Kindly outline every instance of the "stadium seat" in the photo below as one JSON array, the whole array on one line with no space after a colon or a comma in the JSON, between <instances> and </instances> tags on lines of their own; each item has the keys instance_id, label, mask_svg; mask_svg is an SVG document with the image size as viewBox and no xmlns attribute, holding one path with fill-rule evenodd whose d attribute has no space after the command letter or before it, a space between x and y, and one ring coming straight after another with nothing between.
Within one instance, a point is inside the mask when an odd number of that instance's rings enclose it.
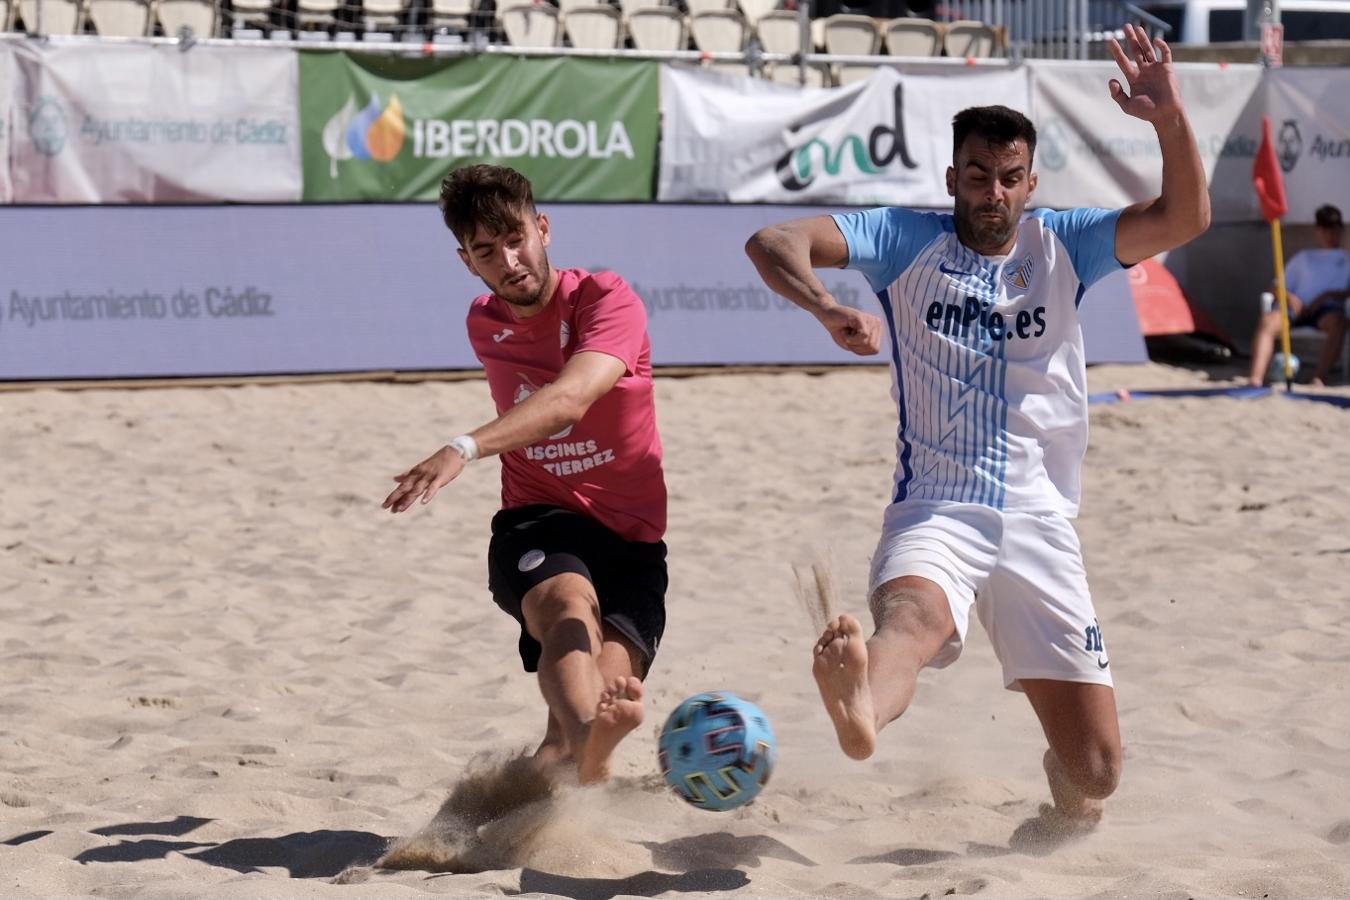
<instances>
[{"instance_id":1,"label":"stadium seat","mask_svg":"<svg viewBox=\"0 0 1350 900\"><path fill-rule=\"evenodd\" d=\"M467 29L469 25L469 20L475 9L475 0L430 0L430 23L433 29L438 29L443 27L459 30Z\"/></svg>"},{"instance_id":2,"label":"stadium seat","mask_svg":"<svg viewBox=\"0 0 1350 900\"><path fill-rule=\"evenodd\" d=\"M8 0L0 0L0 32L8 32L13 30L13 8Z\"/></svg>"},{"instance_id":3,"label":"stadium seat","mask_svg":"<svg viewBox=\"0 0 1350 900\"><path fill-rule=\"evenodd\" d=\"M664 9L668 8L679 10L673 5L669 5L658 0L618 0L618 5L625 19L635 12L640 9L649 9L653 8Z\"/></svg>"},{"instance_id":4,"label":"stadium seat","mask_svg":"<svg viewBox=\"0 0 1350 900\"><path fill-rule=\"evenodd\" d=\"M498 9L497 18L511 45L526 47L557 47L560 41L560 27L558 11L555 7L543 4L524 3Z\"/></svg>"},{"instance_id":5,"label":"stadium seat","mask_svg":"<svg viewBox=\"0 0 1350 900\"><path fill-rule=\"evenodd\" d=\"M407 13L412 0L362 0L362 23L366 31L401 31L407 19Z\"/></svg>"},{"instance_id":6,"label":"stadium seat","mask_svg":"<svg viewBox=\"0 0 1350 900\"><path fill-rule=\"evenodd\" d=\"M991 27L981 22L962 20L947 24L945 28L944 46L947 56L962 58L986 58L995 56L1000 43L998 33Z\"/></svg>"},{"instance_id":7,"label":"stadium seat","mask_svg":"<svg viewBox=\"0 0 1350 900\"><path fill-rule=\"evenodd\" d=\"M159 0L155 11L161 28L166 36L175 37L184 27L189 28L196 37L211 37L215 35L218 12L217 3L212 0Z\"/></svg>"},{"instance_id":8,"label":"stadium seat","mask_svg":"<svg viewBox=\"0 0 1350 900\"><path fill-rule=\"evenodd\" d=\"M700 13L710 11L722 11L731 10L736 8L735 0L685 0L685 5L690 18Z\"/></svg>"},{"instance_id":9,"label":"stadium seat","mask_svg":"<svg viewBox=\"0 0 1350 900\"><path fill-rule=\"evenodd\" d=\"M901 57L924 57L941 56L944 44L944 33L941 25L928 19L908 18L898 18L886 23L883 27L885 46L889 55Z\"/></svg>"},{"instance_id":10,"label":"stadium seat","mask_svg":"<svg viewBox=\"0 0 1350 900\"><path fill-rule=\"evenodd\" d=\"M564 30L572 47L583 49L615 49L621 46L624 34L621 13L616 7L605 5L574 6L563 15Z\"/></svg>"},{"instance_id":11,"label":"stadium seat","mask_svg":"<svg viewBox=\"0 0 1350 900\"><path fill-rule=\"evenodd\" d=\"M671 51L684 50L688 42L688 28L683 16L675 7L639 7L628 14L628 30L636 49L647 51Z\"/></svg>"},{"instance_id":12,"label":"stadium seat","mask_svg":"<svg viewBox=\"0 0 1350 900\"><path fill-rule=\"evenodd\" d=\"M881 34L874 20L867 16L840 14L824 18L824 44L827 53L858 56L873 56L878 53L881 43ZM875 71L875 67L867 64L838 63L834 65L833 82L842 86L866 79Z\"/></svg>"},{"instance_id":13,"label":"stadium seat","mask_svg":"<svg viewBox=\"0 0 1350 900\"><path fill-rule=\"evenodd\" d=\"M260 26L264 28L270 27L271 21L270 17L272 7L271 0L231 0L231 25L233 29L245 24Z\"/></svg>"},{"instance_id":14,"label":"stadium seat","mask_svg":"<svg viewBox=\"0 0 1350 900\"><path fill-rule=\"evenodd\" d=\"M87 0L87 14L99 35L106 37L141 37L146 35L152 22L150 5L145 0Z\"/></svg>"},{"instance_id":15,"label":"stadium seat","mask_svg":"<svg viewBox=\"0 0 1350 900\"><path fill-rule=\"evenodd\" d=\"M789 10L775 10L761 16L753 25L765 52L772 53L795 54L800 52L800 24L797 12ZM816 49L813 35L811 51Z\"/></svg>"},{"instance_id":16,"label":"stadium seat","mask_svg":"<svg viewBox=\"0 0 1350 900\"><path fill-rule=\"evenodd\" d=\"M775 10L780 0L737 0L737 4L749 26L753 29L756 23L764 16Z\"/></svg>"},{"instance_id":17,"label":"stadium seat","mask_svg":"<svg viewBox=\"0 0 1350 900\"><path fill-rule=\"evenodd\" d=\"M45 0L42 17L42 33L59 35L78 34L83 24L81 8L77 0ZM31 33L35 31L37 22L36 7L36 0L19 0L18 10L27 31Z\"/></svg>"},{"instance_id":18,"label":"stadium seat","mask_svg":"<svg viewBox=\"0 0 1350 900\"><path fill-rule=\"evenodd\" d=\"M341 0L297 0L297 26L302 33L310 28L318 27L325 30L336 26L336 17L341 4Z\"/></svg>"},{"instance_id":19,"label":"stadium seat","mask_svg":"<svg viewBox=\"0 0 1350 900\"><path fill-rule=\"evenodd\" d=\"M703 11L691 16L689 26L695 44L699 50L707 52L741 52L745 49L750 33L743 16L738 10L724 9Z\"/></svg>"},{"instance_id":20,"label":"stadium seat","mask_svg":"<svg viewBox=\"0 0 1350 900\"><path fill-rule=\"evenodd\" d=\"M832 54L866 56L875 55L880 49L881 35L874 20L866 16L847 14L838 14L824 19L824 45L828 53Z\"/></svg>"},{"instance_id":21,"label":"stadium seat","mask_svg":"<svg viewBox=\"0 0 1350 900\"><path fill-rule=\"evenodd\" d=\"M556 0L559 13L564 19L568 12L576 8L594 6L598 0Z\"/></svg>"}]
</instances>

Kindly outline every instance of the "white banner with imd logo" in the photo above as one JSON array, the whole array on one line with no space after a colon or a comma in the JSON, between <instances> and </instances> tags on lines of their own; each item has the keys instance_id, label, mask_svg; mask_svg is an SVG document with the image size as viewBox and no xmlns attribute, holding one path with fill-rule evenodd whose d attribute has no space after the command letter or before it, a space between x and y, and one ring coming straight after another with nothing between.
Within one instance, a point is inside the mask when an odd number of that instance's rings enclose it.
<instances>
[{"instance_id":1,"label":"white banner with imd logo","mask_svg":"<svg viewBox=\"0 0 1350 900\"><path fill-rule=\"evenodd\" d=\"M8 155L14 203L167 203L201 201L270 202L299 200L301 193L297 65L295 52L285 49L196 46L185 52L176 47L90 43L7 43L13 77L0 81L11 95L13 129Z\"/></svg>"},{"instance_id":2,"label":"white banner with imd logo","mask_svg":"<svg viewBox=\"0 0 1350 900\"><path fill-rule=\"evenodd\" d=\"M1028 80L1023 68L946 67L940 74L913 74L882 66L868 80L837 89L804 90L757 79L734 78L669 64L662 71L663 142L658 187L658 200L793 203L818 202L942 207L951 203L945 188L945 172L951 161L953 115L976 99L983 104L1003 104L1022 111L1029 107Z\"/></svg>"},{"instance_id":3,"label":"white banner with imd logo","mask_svg":"<svg viewBox=\"0 0 1350 900\"><path fill-rule=\"evenodd\" d=\"M1161 189L1162 167L1158 138L1151 124L1123 113L1108 92L1111 78L1124 81L1115 62L1039 62L1030 67L1032 102L1029 114L1039 131L1035 167L1040 175L1034 205L1061 208L1084 206L1118 208L1155 197ZM1186 108L1211 185L1215 221L1250 221L1255 205L1249 172L1259 144L1262 70L1259 66L1180 64L1175 67ZM1254 120L1256 140L1238 124Z\"/></svg>"}]
</instances>

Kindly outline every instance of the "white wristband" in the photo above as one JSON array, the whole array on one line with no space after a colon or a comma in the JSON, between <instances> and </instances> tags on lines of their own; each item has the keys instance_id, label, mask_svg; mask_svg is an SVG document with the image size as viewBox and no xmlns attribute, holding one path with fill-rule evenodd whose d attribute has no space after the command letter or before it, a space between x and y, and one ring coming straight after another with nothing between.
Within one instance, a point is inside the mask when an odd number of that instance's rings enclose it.
<instances>
[{"instance_id":1,"label":"white wristband","mask_svg":"<svg viewBox=\"0 0 1350 900\"><path fill-rule=\"evenodd\" d=\"M447 445L462 455L467 463L476 460L480 454L478 445L475 439L467 433L453 438Z\"/></svg>"}]
</instances>

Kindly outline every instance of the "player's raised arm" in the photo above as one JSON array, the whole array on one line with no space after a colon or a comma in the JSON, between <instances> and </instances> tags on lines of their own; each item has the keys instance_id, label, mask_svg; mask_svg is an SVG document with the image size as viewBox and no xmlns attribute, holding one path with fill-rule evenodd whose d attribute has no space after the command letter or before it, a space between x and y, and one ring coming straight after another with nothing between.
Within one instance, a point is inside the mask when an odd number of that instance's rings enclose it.
<instances>
[{"instance_id":1,"label":"player's raised arm","mask_svg":"<svg viewBox=\"0 0 1350 900\"><path fill-rule=\"evenodd\" d=\"M814 272L814 268L844 268L849 262L849 247L836 222L830 216L819 216L768 226L756 232L745 245L746 252L767 286L814 315L826 328L839 346L858 355L876 355L880 349L881 322L875 316L838 304Z\"/></svg>"},{"instance_id":2,"label":"player's raised arm","mask_svg":"<svg viewBox=\"0 0 1350 900\"><path fill-rule=\"evenodd\" d=\"M1128 266L1184 244L1203 233L1210 224L1210 202L1204 169L1193 132L1186 117L1169 47L1160 37L1151 44L1144 29L1125 24L1126 48L1113 39L1109 47L1127 83L1128 90L1113 78L1108 85L1113 98L1125 113L1151 123L1157 133L1163 162L1163 182L1160 197L1126 208L1118 221L1116 241L1117 258Z\"/></svg>"}]
</instances>

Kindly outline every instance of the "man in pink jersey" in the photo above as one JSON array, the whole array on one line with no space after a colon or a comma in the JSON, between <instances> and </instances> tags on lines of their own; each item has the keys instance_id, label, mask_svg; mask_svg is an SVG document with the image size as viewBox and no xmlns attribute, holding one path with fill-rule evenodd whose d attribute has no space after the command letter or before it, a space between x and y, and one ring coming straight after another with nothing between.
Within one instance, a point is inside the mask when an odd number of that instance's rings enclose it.
<instances>
[{"instance_id":1,"label":"man in pink jersey","mask_svg":"<svg viewBox=\"0 0 1350 900\"><path fill-rule=\"evenodd\" d=\"M662 467L662 448L655 420L650 348L644 304L622 278L611 273L552 268L546 250L550 242L549 218L535 209L530 182L511 168L481 165L458 169L443 181L440 203L446 224L460 242L460 259L492 291L473 300L466 323L472 347L483 365L499 417L455 439L395 479L399 484L382 505L398 514L420 499L425 504L479 456L501 456L502 510L493 518L488 556L489 587L497 604L521 624L519 651L526 671L536 672L549 712L545 736L535 755L544 764L573 761L583 784L605 779L614 747L643 720L643 682L664 631L666 492Z\"/></svg>"}]
</instances>

